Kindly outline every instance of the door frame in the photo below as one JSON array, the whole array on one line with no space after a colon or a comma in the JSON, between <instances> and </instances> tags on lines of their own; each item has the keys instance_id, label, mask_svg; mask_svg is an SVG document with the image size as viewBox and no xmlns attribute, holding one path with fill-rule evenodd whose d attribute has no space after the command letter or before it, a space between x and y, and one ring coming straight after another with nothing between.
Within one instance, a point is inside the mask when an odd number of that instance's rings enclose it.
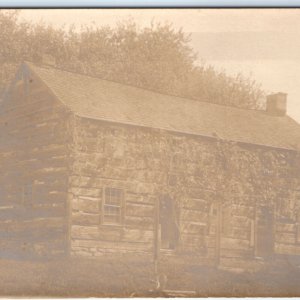
<instances>
[{"instance_id":1,"label":"door frame","mask_svg":"<svg viewBox=\"0 0 300 300\"><path fill-rule=\"evenodd\" d=\"M271 227L272 241L272 252L270 253L270 257L272 257L274 255L275 251L275 220L275 215L276 209L275 205L267 206L269 205L262 205L264 204L258 205L257 202L255 206L254 227L254 257L257 258L262 259L266 259L266 257L260 256L258 252L259 252L258 247L258 233L259 227L258 220L259 222L258 210L262 208L263 207L267 207L272 215L271 219L272 221Z\"/></svg>"}]
</instances>

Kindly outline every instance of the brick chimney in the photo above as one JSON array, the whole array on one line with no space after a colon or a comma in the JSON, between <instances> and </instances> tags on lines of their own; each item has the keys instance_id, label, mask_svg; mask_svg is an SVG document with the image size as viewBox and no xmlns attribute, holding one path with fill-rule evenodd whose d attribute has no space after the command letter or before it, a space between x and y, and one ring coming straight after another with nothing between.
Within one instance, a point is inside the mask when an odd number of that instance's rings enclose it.
<instances>
[{"instance_id":1,"label":"brick chimney","mask_svg":"<svg viewBox=\"0 0 300 300\"><path fill-rule=\"evenodd\" d=\"M286 115L287 105L287 95L288 94L279 92L279 93L272 94L267 96L266 110L268 114L275 116L284 116Z\"/></svg>"}]
</instances>

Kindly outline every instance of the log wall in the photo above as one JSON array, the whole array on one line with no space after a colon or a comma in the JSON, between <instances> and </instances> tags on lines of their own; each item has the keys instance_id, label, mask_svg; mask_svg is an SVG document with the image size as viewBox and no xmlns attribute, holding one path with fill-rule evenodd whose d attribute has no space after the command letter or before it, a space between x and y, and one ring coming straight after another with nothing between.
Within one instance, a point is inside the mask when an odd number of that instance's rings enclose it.
<instances>
[{"instance_id":1,"label":"log wall","mask_svg":"<svg viewBox=\"0 0 300 300\"><path fill-rule=\"evenodd\" d=\"M253 261L255 257L256 213L256 206L263 205L275 207L278 201L285 207L284 201L295 203L289 220L294 224L289 226L281 224L281 209L276 210L274 234L274 247L275 253L288 255L299 254L297 223L294 212L298 209L299 202L296 196L299 176L294 167L296 157L295 153L265 148L256 148L250 145L235 145L233 150L226 159L231 164L224 167L224 157L220 159L220 146L216 141L204 138L170 133L165 131L127 126L83 118L76 118L73 130L73 138L72 162L69 192L72 199L71 250L73 255L96 256L109 252L153 252L155 245L155 211L159 196L167 194L178 204L179 210L180 241L176 250L172 251L172 255L192 253L209 261L227 264L234 261L238 267L242 261L246 262ZM125 193L124 222L119 226L102 224L103 190L107 187L122 189ZM230 206L230 213L226 218L223 207ZM218 203L221 203L222 213L218 214ZM294 231L285 233L286 227ZM284 194L282 190L287 188L289 192ZM272 189L272 195L267 189Z\"/></svg>"},{"instance_id":2,"label":"log wall","mask_svg":"<svg viewBox=\"0 0 300 300\"><path fill-rule=\"evenodd\" d=\"M0 257L24 258L37 257L43 258L55 255L63 255L67 253L67 203L69 136L68 131L68 113L61 103L57 101L45 85L31 73L28 78L18 81L6 100L1 104L0 113L0 161L1 165L0 172ZM29 187L31 195L24 196L26 187Z\"/></svg>"}]
</instances>

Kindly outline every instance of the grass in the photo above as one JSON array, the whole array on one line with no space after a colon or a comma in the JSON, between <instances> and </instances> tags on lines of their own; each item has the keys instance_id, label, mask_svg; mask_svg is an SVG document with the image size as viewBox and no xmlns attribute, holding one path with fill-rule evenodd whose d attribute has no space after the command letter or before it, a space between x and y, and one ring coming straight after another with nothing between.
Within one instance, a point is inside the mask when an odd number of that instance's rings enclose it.
<instances>
[{"instance_id":1,"label":"grass","mask_svg":"<svg viewBox=\"0 0 300 300\"><path fill-rule=\"evenodd\" d=\"M154 289L154 281L155 277L153 264L150 257L128 257L124 256L116 257L104 256L97 259L71 259L42 262L34 261L24 261L0 260L0 296L73 297L118 297L141 296L163 296L163 294L148 292ZM250 296L300 296L300 287L299 282L300 270L287 265L285 268L272 266L256 273L246 273L238 274L210 267L182 264L169 264L165 262L159 266L162 273L166 274L168 278L166 289L171 290L191 290L196 291L198 297L225 296L245 297Z\"/></svg>"}]
</instances>

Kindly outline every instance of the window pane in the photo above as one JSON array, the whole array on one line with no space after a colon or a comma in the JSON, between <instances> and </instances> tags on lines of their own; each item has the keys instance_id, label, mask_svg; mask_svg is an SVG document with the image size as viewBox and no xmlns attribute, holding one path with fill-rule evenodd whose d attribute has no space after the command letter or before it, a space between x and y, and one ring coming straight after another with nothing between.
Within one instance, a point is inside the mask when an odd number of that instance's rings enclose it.
<instances>
[{"instance_id":1,"label":"window pane","mask_svg":"<svg viewBox=\"0 0 300 300\"><path fill-rule=\"evenodd\" d=\"M106 204L116 205L121 206L121 198L113 197L112 197L108 200L110 201L105 201Z\"/></svg>"},{"instance_id":2,"label":"window pane","mask_svg":"<svg viewBox=\"0 0 300 300\"><path fill-rule=\"evenodd\" d=\"M121 189L111 188L105 188L105 192L104 197L105 195L103 210L104 208L103 215L103 219L104 223L109 224L120 224L122 220L122 208L123 192Z\"/></svg>"},{"instance_id":3,"label":"window pane","mask_svg":"<svg viewBox=\"0 0 300 300\"><path fill-rule=\"evenodd\" d=\"M120 207L112 206L105 205L104 210L104 214L107 215L120 215L121 209Z\"/></svg>"},{"instance_id":4,"label":"window pane","mask_svg":"<svg viewBox=\"0 0 300 300\"><path fill-rule=\"evenodd\" d=\"M122 196L122 191L120 189L110 188L106 188L105 191L105 204L108 204L117 205L121 206Z\"/></svg>"}]
</instances>

